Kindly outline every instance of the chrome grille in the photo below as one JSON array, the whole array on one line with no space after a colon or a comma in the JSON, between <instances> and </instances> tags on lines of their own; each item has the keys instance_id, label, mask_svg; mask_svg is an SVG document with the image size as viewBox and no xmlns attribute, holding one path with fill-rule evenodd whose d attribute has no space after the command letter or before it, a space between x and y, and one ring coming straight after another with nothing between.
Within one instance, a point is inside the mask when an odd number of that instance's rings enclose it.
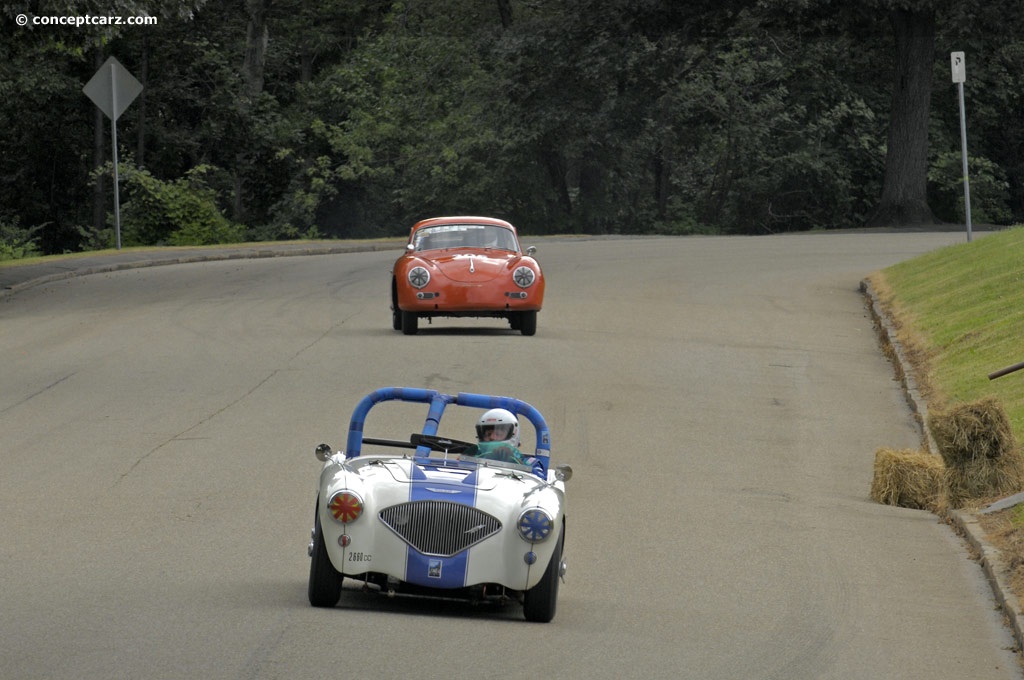
<instances>
[{"instance_id":1,"label":"chrome grille","mask_svg":"<svg viewBox=\"0 0 1024 680\"><path fill-rule=\"evenodd\" d=\"M412 547L426 555L448 557L458 554L501 530L502 526L499 520L480 510L450 501L423 500L403 503L383 509L379 513L380 520Z\"/></svg>"}]
</instances>

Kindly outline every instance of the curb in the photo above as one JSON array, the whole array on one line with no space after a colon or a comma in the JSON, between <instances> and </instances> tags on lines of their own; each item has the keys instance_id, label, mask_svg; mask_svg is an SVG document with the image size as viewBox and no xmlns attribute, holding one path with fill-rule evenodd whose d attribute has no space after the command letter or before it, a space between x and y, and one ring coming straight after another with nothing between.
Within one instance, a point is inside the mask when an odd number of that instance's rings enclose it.
<instances>
[{"instance_id":1,"label":"curb","mask_svg":"<svg viewBox=\"0 0 1024 680\"><path fill-rule=\"evenodd\" d=\"M865 295L870 313L879 335L880 341L890 357L895 371L904 393L905 398L914 415L914 419L921 433L923 446L926 451L937 454L938 448L927 425L928 413L927 403L919 391L917 381L912 373L911 366L898 339L895 327L884 311L880 302L868 279L863 279L860 286L861 292Z\"/></svg>"},{"instance_id":2,"label":"curb","mask_svg":"<svg viewBox=\"0 0 1024 680\"><path fill-rule=\"evenodd\" d=\"M1008 570L1000 552L986 540L985 533L975 517L960 510L952 510L949 515L968 542L978 554L978 560L983 569L998 603L1012 630L1019 651L1024 648L1024 619L1019 599L1014 595L1005 578Z\"/></svg>"},{"instance_id":3,"label":"curb","mask_svg":"<svg viewBox=\"0 0 1024 680\"><path fill-rule=\"evenodd\" d=\"M997 602L1003 613L1016 641L1018 651L1024 650L1024 616L1019 600L1010 587L1007 578L1009 570L999 550L988 541L986 534L975 516L962 510L952 509L947 512L947 518L975 552ZM875 292L868 280L863 279L860 288L865 297L868 309L878 331L880 340L890 357L908 403L921 432L922 441L926 449L936 455L938 450L927 424L927 405L920 393L908 362L896 336L895 328L884 312Z\"/></svg>"}]
</instances>

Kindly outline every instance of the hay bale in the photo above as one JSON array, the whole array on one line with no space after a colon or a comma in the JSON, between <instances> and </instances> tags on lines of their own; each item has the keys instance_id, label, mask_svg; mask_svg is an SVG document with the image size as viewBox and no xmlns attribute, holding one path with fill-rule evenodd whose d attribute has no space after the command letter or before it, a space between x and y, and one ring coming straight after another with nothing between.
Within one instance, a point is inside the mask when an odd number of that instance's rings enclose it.
<instances>
[{"instance_id":1,"label":"hay bale","mask_svg":"<svg viewBox=\"0 0 1024 680\"><path fill-rule=\"evenodd\" d=\"M949 502L952 507L963 507L973 500L997 498L1024 490L1024 461L1005 412L995 397L989 397L975 402L957 405L944 412L936 412L929 417L929 425L940 453L945 463L945 484Z\"/></svg>"},{"instance_id":2,"label":"hay bale","mask_svg":"<svg viewBox=\"0 0 1024 680\"><path fill-rule=\"evenodd\" d=\"M994 459L984 457L956 466L946 466L945 482L950 506L957 508L965 507L972 501L995 499L1014 494L1024 490L1024 459L1018 450Z\"/></svg>"},{"instance_id":3,"label":"hay bale","mask_svg":"<svg viewBox=\"0 0 1024 680\"><path fill-rule=\"evenodd\" d=\"M988 397L977 401L956 405L944 412L934 412L929 415L929 425L940 454L948 467L968 464L982 458L996 460L1017 450L1017 446L1008 417L996 397Z\"/></svg>"},{"instance_id":4,"label":"hay bale","mask_svg":"<svg viewBox=\"0 0 1024 680\"><path fill-rule=\"evenodd\" d=\"M917 450L881 448L876 451L873 477L870 494L872 499L879 503L908 508L930 510L937 513L943 504L945 467L941 458L933 454Z\"/></svg>"}]
</instances>

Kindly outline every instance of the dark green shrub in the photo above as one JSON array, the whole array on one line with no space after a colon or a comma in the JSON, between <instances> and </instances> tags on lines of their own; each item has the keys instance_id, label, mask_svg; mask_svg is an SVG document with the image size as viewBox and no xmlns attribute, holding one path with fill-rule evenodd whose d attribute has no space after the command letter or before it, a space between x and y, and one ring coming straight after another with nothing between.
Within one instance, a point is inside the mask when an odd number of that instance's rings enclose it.
<instances>
[{"instance_id":1,"label":"dark green shrub","mask_svg":"<svg viewBox=\"0 0 1024 680\"><path fill-rule=\"evenodd\" d=\"M972 223L1009 224L1013 219L1009 204L1009 185L1001 168L987 158L969 156L969 180ZM962 152L943 152L932 163L928 173L930 204L936 217L946 222L961 223L965 220Z\"/></svg>"},{"instance_id":2,"label":"dark green shrub","mask_svg":"<svg viewBox=\"0 0 1024 680\"><path fill-rule=\"evenodd\" d=\"M0 260L9 260L37 256L42 254L37 245L36 234L43 226L24 228L19 226L19 221L16 216L11 223L0 219Z\"/></svg>"},{"instance_id":3,"label":"dark green shrub","mask_svg":"<svg viewBox=\"0 0 1024 680\"><path fill-rule=\"evenodd\" d=\"M180 178L170 182L153 177L147 170L123 163L121 171L122 193L125 197L121 208L122 245L204 245L245 241L245 231L243 226L232 222L224 216L217 204L217 194L206 182L205 175L215 169L205 165L196 166Z\"/></svg>"}]
</instances>

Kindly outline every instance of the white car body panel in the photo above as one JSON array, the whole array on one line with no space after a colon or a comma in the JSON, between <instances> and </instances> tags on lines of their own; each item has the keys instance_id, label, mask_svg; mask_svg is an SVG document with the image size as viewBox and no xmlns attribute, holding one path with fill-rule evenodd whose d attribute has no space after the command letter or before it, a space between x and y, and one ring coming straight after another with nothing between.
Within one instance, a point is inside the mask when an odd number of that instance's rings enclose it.
<instances>
[{"instance_id":1,"label":"white car body panel","mask_svg":"<svg viewBox=\"0 0 1024 680\"><path fill-rule=\"evenodd\" d=\"M346 451L333 451L327 444L317 447L317 457L323 462L317 487L316 515L311 543L310 602L315 606L334 606L341 595L343 578L361 580L385 592L471 599L520 599L528 621L550 621L554 614L559 582L567 569L563 557L566 507L565 482L572 474L567 465L550 470L550 438L546 423L536 408L515 398L461 393L453 396L415 388L382 388L364 398L352 413ZM460 454L474 452L471 443L437 437L437 428L447 405L486 409L502 407L532 422L538 446L526 465ZM362 436L367 414L376 403L392 400L420 402L431 405L421 433L413 433L408 440L380 440ZM363 444L409 449L406 454L362 454Z\"/></svg>"},{"instance_id":2,"label":"white car body panel","mask_svg":"<svg viewBox=\"0 0 1024 680\"><path fill-rule=\"evenodd\" d=\"M408 457L366 456L347 462L338 454L323 466L319 498L328 500L337 491L345 489L356 492L363 499L363 513L356 521L345 524L335 520L325 502L319 504L320 519L328 554L336 570L347 576L355 578L367 572L378 572L402 581L409 581L425 587L457 588L494 582L514 590L525 590L536 585L547 566L559 537L564 499L564 484L554 480L549 484L532 474L479 463L459 462L459 467L445 468L443 459L425 466ZM378 513L386 508L410 501L416 486L421 486L420 495L438 500L473 495L473 506L499 520L503 526L499 532L469 548L465 557L423 556L426 561L440 561L440 574L409 573L411 547L378 518ZM542 543L529 543L519 535L516 526L521 511L534 507L544 508L555 520L556 530ZM415 465L427 476L426 480L412 481L410 469ZM468 488L462 482L475 471L479 481ZM445 572L449 568L463 570L465 575L458 578ZM338 539L344 533L350 540L345 548L340 545ZM527 564L525 557L530 551L536 555L533 564Z\"/></svg>"}]
</instances>

